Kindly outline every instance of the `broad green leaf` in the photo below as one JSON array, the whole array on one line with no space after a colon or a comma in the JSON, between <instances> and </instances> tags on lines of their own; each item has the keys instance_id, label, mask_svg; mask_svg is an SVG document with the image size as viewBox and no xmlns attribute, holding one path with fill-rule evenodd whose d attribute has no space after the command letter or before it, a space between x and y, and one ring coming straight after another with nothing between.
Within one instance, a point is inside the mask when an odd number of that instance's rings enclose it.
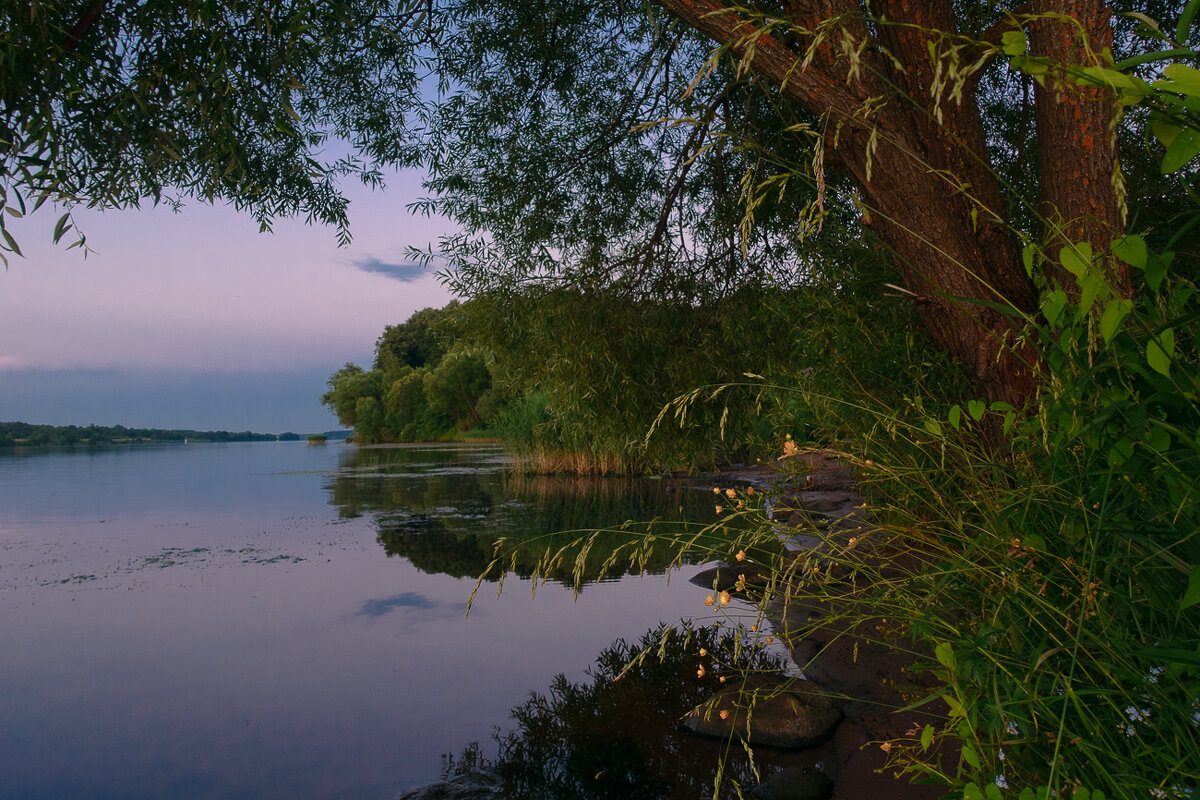
<instances>
[{"instance_id":1,"label":"broad green leaf","mask_svg":"<svg viewBox=\"0 0 1200 800\"><path fill-rule=\"evenodd\" d=\"M1052 325L1056 325L1060 319L1067 302L1067 297L1064 291L1057 289L1046 295L1043 301L1043 314L1047 321Z\"/></svg>"},{"instance_id":2,"label":"broad green leaf","mask_svg":"<svg viewBox=\"0 0 1200 800\"><path fill-rule=\"evenodd\" d=\"M1200 10L1200 0L1191 0L1185 7L1183 12L1178 19L1176 30L1176 40L1179 42L1187 42L1193 21Z\"/></svg>"},{"instance_id":3,"label":"broad green leaf","mask_svg":"<svg viewBox=\"0 0 1200 800\"><path fill-rule=\"evenodd\" d=\"M1113 466L1118 467L1125 463L1133 455L1133 442L1127 435L1118 440L1110 449L1108 454L1110 462Z\"/></svg>"},{"instance_id":4,"label":"broad green leaf","mask_svg":"<svg viewBox=\"0 0 1200 800\"><path fill-rule=\"evenodd\" d=\"M941 642L935 648L935 655L938 661L953 672L956 664L955 657L952 645L948 642Z\"/></svg>"},{"instance_id":5,"label":"broad green leaf","mask_svg":"<svg viewBox=\"0 0 1200 800\"><path fill-rule=\"evenodd\" d=\"M948 418L951 425L956 430L960 429L961 421L961 410L960 406L956 404L951 407L948 413Z\"/></svg>"},{"instance_id":6,"label":"broad green leaf","mask_svg":"<svg viewBox=\"0 0 1200 800\"><path fill-rule=\"evenodd\" d=\"M1032 244L1027 244L1022 251L1022 261L1028 276L1032 277L1036 254L1038 249L1036 245Z\"/></svg>"},{"instance_id":7,"label":"broad green leaf","mask_svg":"<svg viewBox=\"0 0 1200 800\"><path fill-rule=\"evenodd\" d=\"M1174 256L1174 253L1165 253L1160 255L1155 253L1149 253L1145 273L1146 282L1152 290L1157 291Z\"/></svg>"},{"instance_id":8,"label":"broad green leaf","mask_svg":"<svg viewBox=\"0 0 1200 800\"><path fill-rule=\"evenodd\" d=\"M1049 58L1031 56L1027 52L1013 57L1010 63L1012 68L1025 72L1036 79L1040 82L1049 71L1050 67Z\"/></svg>"},{"instance_id":9,"label":"broad green leaf","mask_svg":"<svg viewBox=\"0 0 1200 800\"><path fill-rule=\"evenodd\" d=\"M964 744L961 749L961 753L964 760L971 766L976 769L981 768L981 763L975 749L969 745Z\"/></svg>"},{"instance_id":10,"label":"broad green leaf","mask_svg":"<svg viewBox=\"0 0 1200 800\"><path fill-rule=\"evenodd\" d=\"M1112 251L1115 256L1125 263L1139 269L1145 269L1147 257L1147 247L1143 238L1136 234L1130 234L1117 239L1112 242Z\"/></svg>"},{"instance_id":11,"label":"broad green leaf","mask_svg":"<svg viewBox=\"0 0 1200 800\"><path fill-rule=\"evenodd\" d=\"M1004 53L1009 56L1017 56L1025 53L1028 47L1026 36L1021 29L1007 31L1001 35L1001 48Z\"/></svg>"},{"instance_id":12,"label":"broad green leaf","mask_svg":"<svg viewBox=\"0 0 1200 800\"><path fill-rule=\"evenodd\" d=\"M984 401L978 400L969 400L967 404L968 411L972 418L979 422L986 411L986 405Z\"/></svg>"},{"instance_id":13,"label":"broad green leaf","mask_svg":"<svg viewBox=\"0 0 1200 800\"><path fill-rule=\"evenodd\" d=\"M1161 86L1161 82L1156 82L1156 88L1165 88L1169 91L1173 91L1189 95L1200 95L1200 70L1180 63L1173 63L1163 68L1163 75L1171 80L1171 84L1165 87Z\"/></svg>"},{"instance_id":14,"label":"broad green leaf","mask_svg":"<svg viewBox=\"0 0 1200 800\"><path fill-rule=\"evenodd\" d=\"M985 800L983 793L977 785L973 783L968 783L963 790L963 800Z\"/></svg>"},{"instance_id":15,"label":"broad green leaf","mask_svg":"<svg viewBox=\"0 0 1200 800\"><path fill-rule=\"evenodd\" d=\"M1190 128L1181 129L1166 150L1161 166L1161 173L1165 175L1173 173L1181 169L1200 153L1200 132Z\"/></svg>"},{"instance_id":16,"label":"broad green leaf","mask_svg":"<svg viewBox=\"0 0 1200 800\"><path fill-rule=\"evenodd\" d=\"M1072 795L1072 800L1091 800L1091 792L1086 788L1081 786L1076 788Z\"/></svg>"},{"instance_id":17,"label":"broad green leaf","mask_svg":"<svg viewBox=\"0 0 1200 800\"><path fill-rule=\"evenodd\" d=\"M1150 116L1148 124L1150 131L1161 144L1165 147L1169 147L1182 129L1180 125L1164 115L1159 114L1155 114Z\"/></svg>"},{"instance_id":18,"label":"broad green leaf","mask_svg":"<svg viewBox=\"0 0 1200 800\"><path fill-rule=\"evenodd\" d=\"M1106 305L1099 323L1100 331L1106 343L1110 343L1124 319L1132 310L1132 300L1119 298L1109 301Z\"/></svg>"},{"instance_id":19,"label":"broad green leaf","mask_svg":"<svg viewBox=\"0 0 1200 800\"><path fill-rule=\"evenodd\" d=\"M1189 577L1188 586L1180 602L1180 611L1200 602L1200 564L1194 565Z\"/></svg>"},{"instance_id":20,"label":"broad green leaf","mask_svg":"<svg viewBox=\"0 0 1200 800\"><path fill-rule=\"evenodd\" d=\"M1078 283L1081 289L1081 296L1078 304L1077 319L1081 319L1088 314L1097 297L1106 290L1106 284L1100 276L1090 273L1080 276Z\"/></svg>"},{"instance_id":21,"label":"broad green leaf","mask_svg":"<svg viewBox=\"0 0 1200 800\"><path fill-rule=\"evenodd\" d=\"M985 793L987 800L1002 800L1002 794L998 786L994 783L985 784Z\"/></svg>"},{"instance_id":22,"label":"broad green leaf","mask_svg":"<svg viewBox=\"0 0 1200 800\"><path fill-rule=\"evenodd\" d=\"M1146 356L1148 365L1159 373L1169 377L1169 370L1174 351L1174 334L1172 328L1167 328L1158 336L1147 344Z\"/></svg>"},{"instance_id":23,"label":"broad green leaf","mask_svg":"<svg viewBox=\"0 0 1200 800\"><path fill-rule=\"evenodd\" d=\"M1171 435L1169 431L1158 425L1152 425L1147 431L1144 440L1147 446L1152 450L1158 453L1162 453L1169 449L1171 441Z\"/></svg>"},{"instance_id":24,"label":"broad green leaf","mask_svg":"<svg viewBox=\"0 0 1200 800\"><path fill-rule=\"evenodd\" d=\"M1073 246L1065 246L1060 249L1060 261L1066 270L1077 277L1081 276L1087 271L1092 259L1092 251L1089 243L1078 243Z\"/></svg>"},{"instance_id":25,"label":"broad green leaf","mask_svg":"<svg viewBox=\"0 0 1200 800\"><path fill-rule=\"evenodd\" d=\"M1085 67L1081 71L1087 79L1084 83L1089 83L1116 88L1135 88L1131 77L1116 70L1103 67Z\"/></svg>"},{"instance_id":26,"label":"broad green leaf","mask_svg":"<svg viewBox=\"0 0 1200 800\"><path fill-rule=\"evenodd\" d=\"M933 726L928 724L923 727L920 739L921 746L923 751L927 751L933 741L935 732Z\"/></svg>"},{"instance_id":27,"label":"broad green leaf","mask_svg":"<svg viewBox=\"0 0 1200 800\"><path fill-rule=\"evenodd\" d=\"M924 428L932 435L936 437L941 437L943 433L942 425L936 419L928 418L924 422Z\"/></svg>"}]
</instances>

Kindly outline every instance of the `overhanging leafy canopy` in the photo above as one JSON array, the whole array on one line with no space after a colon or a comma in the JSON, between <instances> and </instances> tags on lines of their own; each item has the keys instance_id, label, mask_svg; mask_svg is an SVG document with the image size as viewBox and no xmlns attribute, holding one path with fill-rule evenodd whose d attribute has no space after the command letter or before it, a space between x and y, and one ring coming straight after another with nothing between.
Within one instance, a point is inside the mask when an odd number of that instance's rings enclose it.
<instances>
[{"instance_id":1,"label":"overhanging leafy canopy","mask_svg":"<svg viewBox=\"0 0 1200 800\"><path fill-rule=\"evenodd\" d=\"M434 25L424 3L360 0L332 3L319 0L3 0L0 13L0 204L14 217L45 201L105 208L136 206L144 199L173 204L184 198L227 201L253 214L265 230L277 216L304 215L310 220L335 225L343 242L348 239L346 200L337 190L336 178L352 175L376 184L382 164L413 164L419 157L412 122L422 111L421 87L430 67L422 49ZM15 239L5 231L5 249L19 252ZM61 236L69 223L64 217L55 236Z\"/></svg>"}]
</instances>

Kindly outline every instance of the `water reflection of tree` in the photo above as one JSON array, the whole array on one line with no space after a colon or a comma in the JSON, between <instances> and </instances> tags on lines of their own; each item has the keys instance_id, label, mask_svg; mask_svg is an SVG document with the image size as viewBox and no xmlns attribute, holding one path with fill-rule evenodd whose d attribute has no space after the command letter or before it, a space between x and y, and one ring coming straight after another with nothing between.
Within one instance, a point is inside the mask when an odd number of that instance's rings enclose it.
<instances>
[{"instance_id":1,"label":"water reflection of tree","mask_svg":"<svg viewBox=\"0 0 1200 800\"><path fill-rule=\"evenodd\" d=\"M721 674L734 681L748 669L779 669L780 663L738 647L736 635L711 627L692 630L651 629L634 645L619 639L599 655L588 682L572 683L559 675L545 695L535 694L512 713L517 729L500 738L497 760L481 765L477 747L468 747L457 760L450 759L450 771L484 771L497 788L495 796L536 800L633 798L644 799L711 797L719 767L723 764L721 797L736 797L735 785L756 786L747 755L740 746L695 738L680 730L680 720L688 711L706 702L721 686ZM787 754L755 751L755 763L764 778ZM706 675L697 677L699 664L707 664ZM634 667L627 666L641 653L647 654Z\"/></svg>"},{"instance_id":2,"label":"water reflection of tree","mask_svg":"<svg viewBox=\"0 0 1200 800\"><path fill-rule=\"evenodd\" d=\"M688 520L712 520L712 502L701 492L678 488L672 481L562 476L522 476L505 473L495 462L494 452L463 449L371 448L357 450L342 466L330 487L331 501L342 517L374 516L380 544L389 556L403 557L423 571L461 577L480 577L493 563L495 542L503 540L503 561L488 574L487 580L499 580L499 567L523 577L535 576L573 584L577 549L561 549L586 532L600 531L592 540L583 582L597 580L601 563L615 551L639 555L613 565L606 574L613 577L643 570L654 573L666 571L678 551L669 544L675 536L698 526ZM666 538L661 546L640 553L649 532ZM645 524L629 524L628 520L655 520ZM480 455L494 459L480 464Z\"/></svg>"}]
</instances>

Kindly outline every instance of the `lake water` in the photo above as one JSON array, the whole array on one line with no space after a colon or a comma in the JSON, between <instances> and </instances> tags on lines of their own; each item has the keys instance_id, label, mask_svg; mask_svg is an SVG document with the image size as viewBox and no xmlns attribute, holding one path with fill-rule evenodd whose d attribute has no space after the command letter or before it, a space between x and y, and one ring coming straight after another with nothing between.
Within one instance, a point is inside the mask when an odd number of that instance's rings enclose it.
<instances>
[{"instance_id":1,"label":"lake water","mask_svg":"<svg viewBox=\"0 0 1200 800\"><path fill-rule=\"evenodd\" d=\"M586 585L576 600L572 588L552 579L531 596L530 580L509 576L498 598L495 582L484 583L467 617L467 602L499 536L526 542L516 567L527 574L551 531L619 525L623 520L678 516L681 503L694 503L712 513L711 496L683 487L672 493L664 482L517 481L504 476L504 455L493 447L427 446L358 449L340 444L253 443L155 446L0 455L0 798L386 798L438 778L444 756L478 740L487 753L495 731L511 729L510 711L561 674L580 680L598 653L617 637L635 639L655 624L703 614L704 591L676 577L630 575Z\"/></svg>"}]
</instances>

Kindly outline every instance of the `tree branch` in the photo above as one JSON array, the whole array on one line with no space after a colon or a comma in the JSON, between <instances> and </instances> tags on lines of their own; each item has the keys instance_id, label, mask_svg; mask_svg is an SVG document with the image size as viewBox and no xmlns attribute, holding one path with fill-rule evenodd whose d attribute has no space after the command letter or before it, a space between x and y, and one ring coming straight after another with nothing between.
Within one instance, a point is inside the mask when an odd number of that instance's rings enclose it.
<instances>
[{"instance_id":1,"label":"tree branch","mask_svg":"<svg viewBox=\"0 0 1200 800\"><path fill-rule=\"evenodd\" d=\"M62 43L62 49L72 53L103 12L106 5L106 0L93 0L83 12L78 20Z\"/></svg>"}]
</instances>

